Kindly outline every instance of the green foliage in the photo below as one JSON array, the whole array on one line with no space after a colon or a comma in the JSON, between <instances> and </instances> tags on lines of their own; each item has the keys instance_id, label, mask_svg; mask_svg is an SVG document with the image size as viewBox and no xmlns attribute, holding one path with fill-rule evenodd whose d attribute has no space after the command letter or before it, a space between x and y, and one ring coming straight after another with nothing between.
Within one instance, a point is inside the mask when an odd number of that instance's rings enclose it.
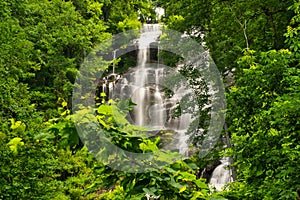
<instances>
[{"instance_id":1,"label":"green foliage","mask_svg":"<svg viewBox=\"0 0 300 200\"><path fill-rule=\"evenodd\" d=\"M165 21L170 27L188 34L200 41L204 41L221 72L232 71L234 75L229 84L227 98L227 117L228 133L231 137L232 147L224 151L234 158L237 178L228 191L224 191L225 196L231 199L291 199L295 197L294 192L299 185L298 181L299 161L299 144L295 141L299 141L299 36L299 10L300 5L298 1L280 1L272 0L263 2L254 0L250 1L169 1L159 0L159 4L166 9Z\"/></svg>"},{"instance_id":2,"label":"green foliage","mask_svg":"<svg viewBox=\"0 0 300 200\"><path fill-rule=\"evenodd\" d=\"M119 186L115 186L117 187L112 191L110 191L107 193L102 194L99 198L99 200L109 200L113 199L120 200L126 199L125 191L124 191L123 187Z\"/></svg>"},{"instance_id":3,"label":"green foliage","mask_svg":"<svg viewBox=\"0 0 300 200\"><path fill-rule=\"evenodd\" d=\"M155 18L152 1L138 0L117 1L113 0L73 0L69 1L57 0L50 1L44 0L1 0L0 5L0 94L0 199L190 199L222 199L219 194L211 193L204 180L197 177L206 162L196 158L174 161L179 156L177 152L157 151L163 140L158 136L149 137L149 130L130 124L126 117L134 105L131 101L105 101L105 95L99 95L102 101L91 114L87 109L75 116L70 110L70 99L77 72L85 56L99 43L113 34L140 27L142 22L153 22ZM299 75L299 40L300 2L290 0L286 1L270 0L262 2L257 0L245 1L195 1L191 0L175 1L158 0L155 4L166 9L165 23L171 28L190 34L198 41L205 42L212 56L222 72L236 68L234 83L228 88L227 101L228 131L231 136L233 146L224 152L235 159L234 166L237 170L237 179L222 195L229 199L293 199L295 190L300 187L299 182L299 129L300 80ZM112 143L127 151L141 153L153 153L153 159L166 167L145 173L128 173L117 171L97 162L83 145L80 140L73 121L81 117L85 117L85 123L94 116ZM207 98L205 83L196 81L200 77L200 73L186 66L181 75L189 77L190 85L202 87L196 91L200 105L204 105ZM114 61L120 65L119 72L135 65L134 55ZM160 52L165 64L175 66L180 58L165 52ZM199 119L203 124L207 121L207 116L201 115ZM103 64L104 60L98 59L91 64ZM97 154L105 153L105 149L99 148ZM176 86L176 79L169 81Z\"/></svg>"},{"instance_id":4,"label":"green foliage","mask_svg":"<svg viewBox=\"0 0 300 200\"><path fill-rule=\"evenodd\" d=\"M108 32L106 28L122 30L140 27L140 22L135 18L137 15L134 9L124 10L127 14L104 25L103 7L107 2L84 0L65 1L59 0L49 1L45 0L39 1L35 0L9 1L0 1L0 44L1 48L0 63L0 154L1 159L0 166L0 199L95 199L101 186L104 167L96 162L82 145L76 132L71 113L69 109L71 93L77 72L83 59L97 43L101 42L113 32ZM116 17L121 14L116 8L119 4L112 4L114 9L111 15ZM127 15L132 17L125 19Z\"/></svg>"},{"instance_id":5,"label":"green foliage","mask_svg":"<svg viewBox=\"0 0 300 200\"><path fill-rule=\"evenodd\" d=\"M287 9L293 4L292 0L286 1L270 0L262 2L258 0L244 1L233 1L235 0L223 1L214 0L212 1L193 1L189 0L179 1L170 1L160 0L160 5L166 9L166 16L165 20L169 27L177 30L189 34L200 42L205 41L207 46L210 50L211 55L217 65L222 73L236 67L235 60L242 55L242 50L248 48L267 51L273 49L279 49L284 47L284 34L289 21L293 14Z\"/></svg>"},{"instance_id":6,"label":"green foliage","mask_svg":"<svg viewBox=\"0 0 300 200\"><path fill-rule=\"evenodd\" d=\"M12 140L10 140L8 144L10 149L12 150L14 154L17 154L18 152L18 148L19 146L23 146L24 144L24 142L22 142L22 138L17 137L13 138Z\"/></svg>"},{"instance_id":7,"label":"green foliage","mask_svg":"<svg viewBox=\"0 0 300 200\"><path fill-rule=\"evenodd\" d=\"M117 192L109 192L104 194L100 196L100 199L107 199L108 195L112 199L118 198L133 199L202 199L222 199L216 195L209 193L208 187L205 183L205 179L198 179L194 174L196 170L192 164L188 164L183 161L177 161L171 165L166 167L161 170L158 170L147 173L137 174L131 174L127 173L119 172L113 176L112 175L107 177L107 180L116 179L121 176L121 180L114 180L118 183L113 182L114 185L106 185L106 187L111 187L116 188ZM104 182L109 183L108 180Z\"/></svg>"},{"instance_id":8,"label":"green foliage","mask_svg":"<svg viewBox=\"0 0 300 200\"><path fill-rule=\"evenodd\" d=\"M300 6L299 2L295 1L295 3L290 7L288 8L294 12L294 15L292 19L291 20L290 24L287 28L287 32L285 33L286 41L286 42L289 46L290 50L294 52L294 55L296 59L299 59L299 35L298 35L300 28L299 24L300 18L300 14L299 10Z\"/></svg>"},{"instance_id":9,"label":"green foliage","mask_svg":"<svg viewBox=\"0 0 300 200\"><path fill-rule=\"evenodd\" d=\"M117 102L110 100L106 102L104 94L99 94L103 100L97 109L97 113L96 117L108 141L125 150L142 154L151 152L154 156L148 162L152 163L157 169L151 172L139 173L129 173L120 171L116 171L107 167L104 168L102 173L107 175L102 179L100 199L145 199L153 198L158 196L162 199L211 199L214 195L209 192L209 189L204 180L196 177L195 171L200 169L191 161L173 161L180 157L178 153L172 153L168 151L158 150L160 142L160 137L147 137L147 129L130 124L126 118L129 110L135 105L129 100L125 102L121 101ZM96 148L97 157L102 163L112 165L115 167L122 165L122 169L132 168L136 164L125 160L116 160L107 147L103 145ZM82 109L74 115L80 124L92 122L92 116L87 114L89 109ZM158 163L162 163L165 167L155 166ZM94 137L96 141L104 138ZM85 132L90 139L91 135ZM144 169L147 170L147 165Z\"/></svg>"},{"instance_id":10,"label":"green foliage","mask_svg":"<svg viewBox=\"0 0 300 200\"><path fill-rule=\"evenodd\" d=\"M32 144L26 143L22 146L18 146L18 154L14 154L9 147L1 142L0 149L1 147L1 167L0 176L1 181L0 198L5 199L81 199L84 197L91 199L95 198L95 190L98 188L94 188L93 184L100 183L92 169L93 169L92 159L85 149L80 150L74 155L69 151L55 151L51 146L40 143L35 143L33 149Z\"/></svg>"},{"instance_id":11,"label":"green foliage","mask_svg":"<svg viewBox=\"0 0 300 200\"><path fill-rule=\"evenodd\" d=\"M43 140L47 141L52 142L53 145L57 145L58 149L66 149L74 151L74 150L82 148L82 144L78 135L71 115L70 116L70 111L67 106L68 106L67 102L63 100L62 99L61 106L63 106L59 108L60 117L58 118L53 118L46 122L45 125L46 129L42 132L34 137L37 141Z\"/></svg>"},{"instance_id":12,"label":"green foliage","mask_svg":"<svg viewBox=\"0 0 300 200\"><path fill-rule=\"evenodd\" d=\"M0 39L2 52L0 59L1 85L0 89L3 99L1 95L1 111L7 116L17 118L29 116L34 108L43 109L54 109L57 98L61 97L69 101L77 71L84 57L95 44L108 37L109 33L104 32L106 28L101 20L102 12L101 13L102 4L92 1L85 2L87 9L90 14L88 18L84 18L71 2L66 2L61 0L49 1L42 1L31 0L27 1L2 1L3 8L1 14L1 21L0 25L1 35Z\"/></svg>"},{"instance_id":13,"label":"green foliage","mask_svg":"<svg viewBox=\"0 0 300 200\"><path fill-rule=\"evenodd\" d=\"M236 159L235 165L238 169L237 174L237 179L242 181L234 183L231 188L232 192L228 192L228 197L234 197L238 199L250 198L251 199L292 199L300 177L297 172L297 167L300 163L298 157L300 156L299 145L295 142L299 140L299 110L300 80L299 78L300 72L298 68L293 67L293 57L292 52L285 50L273 51L257 53L253 51L246 52L245 56L241 58L239 64L244 70L228 95L228 100L229 130L232 135L233 151L231 155Z\"/></svg>"},{"instance_id":14,"label":"green foliage","mask_svg":"<svg viewBox=\"0 0 300 200\"><path fill-rule=\"evenodd\" d=\"M127 0L123 1L107 0L109 1L105 1L103 9L104 15L104 19L108 25L109 26L109 30L110 32L115 34L116 33L122 32L126 30L135 29L140 27L141 23L138 19L138 17L146 18L145 17L153 15L153 10L149 3L143 0Z\"/></svg>"}]
</instances>

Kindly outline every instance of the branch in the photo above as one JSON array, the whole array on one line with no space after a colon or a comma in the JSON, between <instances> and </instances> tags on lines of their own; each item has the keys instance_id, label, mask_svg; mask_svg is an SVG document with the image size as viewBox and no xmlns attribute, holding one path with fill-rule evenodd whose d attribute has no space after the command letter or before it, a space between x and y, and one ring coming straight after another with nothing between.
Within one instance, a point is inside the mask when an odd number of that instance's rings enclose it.
<instances>
[{"instance_id":1,"label":"branch","mask_svg":"<svg viewBox=\"0 0 300 200\"><path fill-rule=\"evenodd\" d=\"M230 9L233 14L234 17L236 21L241 27L243 31L244 36L246 44L246 48L248 51L249 47L249 43L246 31L247 25L247 20L244 21L244 24L242 24L242 23L236 16L231 6L229 6Z\"/></svg>"}]
</instances>

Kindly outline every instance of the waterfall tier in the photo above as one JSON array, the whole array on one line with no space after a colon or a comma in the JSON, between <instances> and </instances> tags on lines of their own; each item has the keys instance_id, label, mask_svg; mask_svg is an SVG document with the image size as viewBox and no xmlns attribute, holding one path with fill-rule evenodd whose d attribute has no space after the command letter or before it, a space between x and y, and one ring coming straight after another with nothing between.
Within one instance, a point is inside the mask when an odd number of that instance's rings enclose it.
<instances>
[{"instance_id":1,"label":"waterfall tier","mask_svg":"<svg viewBox=\"0 0 300 200\"><path fill-rule=\"evenodd\" d=\"M115 69L113 67L112 81L106 83L102 90L107 93L109 98L116 99L121 99L125 100L130 98L136 105L128 116L128 120L135 125L147 127L156 132L157 133L161 131L173 133L172 140L162 148L167 149L178 150L181 154L186 155L188 154L188 143L187 145L188 136L185 134L192 120L192 115L188 113L183 113L179 116L175 117L176 110L181 102L182 97L188 94L190 90L184 86L172 88L166 85L166 79L178 72L173 68L162 65L158 61L154 61L149 57L159 57L157 56L149 56L153 52L152 48L156 48L156 54L159 50L157 43L159 43L159 38L162 33L160 24L145 24L141 32L141 34L137 42L138 46L137 59L137 66L129 70L124 74L122 76L114 74ZM166 95L165 90L172 90L172 95ZM113 53L115 59L116 54L115 50Z\"/></svg>"},{"instance_id":2,"label":"waterfall tier","mask_svg":"<svg viewBox=\"0 0 300 200\"><path fill-rule=\"evenodd\" d=\"M230 159L231 158L225 157L220 160L221 164L217 166L214 170L210 179L210 184L217 190L215 191L220 191L224 189L224 186L228 183L233 182L232 173L231 169L228 168L230 164Z\"/></svg>"}]
</instances>

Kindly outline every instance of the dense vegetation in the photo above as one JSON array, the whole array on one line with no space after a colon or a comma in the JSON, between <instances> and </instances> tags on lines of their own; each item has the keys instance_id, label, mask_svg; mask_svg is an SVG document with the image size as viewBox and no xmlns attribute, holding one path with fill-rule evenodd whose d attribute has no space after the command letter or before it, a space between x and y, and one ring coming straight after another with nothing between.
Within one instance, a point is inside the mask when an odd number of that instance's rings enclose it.
<instances>
[{"instance_id":1,"label":"dense vegetation","mask_svg":"<svg viewBox=\"0 0 300 200\"><path fill-rule=\"evenodd\" d=\"M170 27L193 34L199 41L204 40L220 70L227 79L227 106L226 133L230 135L232 141L231 147L225 150L225 154L232 156L235 160L233 165L236 170L236 180L224 194L228 199L294 199L296 189L299 185L299 136L299 105L300 97L299 75L300 71L299 64L299 13L300 3L296 1L280 1L276 0L260 1L253 0L249 1L168 1L162 0L160 5L166 8L166 22ZM200 38L198 33L205 33L204 39Z\"/></svg>"},{"instance_id":2,"label":"dense vegetation","mask_svg":"<svg viewBox=\"0 0 300 200\"><path fill-rule=\"evenodd\" d=\"M0 50L0 157L0 199L155 199L260 199L294 199L296 189L300 187L300 158L300 80L299 76L300 42L300 2L291 0L241 1L159 0L155 1L137 0L50 0L1 0L0 5ZM228 155L234 159L232 167L235 171L235 182L229 185L228 190L218 193L212 192L199 174L208 163L195 157L187 160L172 162L162 169L144 173L126 173L112 169L99 162L91 155L79 139L73 121L75 117L71 111L71 97L77 72L84 59L97 44L114 34L139 27L145 22L155 22L154 6L163 7L166 12L162 20L168 27L189 34L196 40L204 44L224 77L227 99L227 116L223 134L231 137L231 142L226 149L220 152L220 156ZM98 109L98 119L102 126L113 133L118 145L139 152L155 152L159 144L158 140L145 138L134 144L127 135L140 131L134 126L122 128L115 127L115 122L109 118L115 102L106 102L102 93L103 100ZM127 123L122 110L118 110L120 123Z\"/></svg>"}]
</instances>

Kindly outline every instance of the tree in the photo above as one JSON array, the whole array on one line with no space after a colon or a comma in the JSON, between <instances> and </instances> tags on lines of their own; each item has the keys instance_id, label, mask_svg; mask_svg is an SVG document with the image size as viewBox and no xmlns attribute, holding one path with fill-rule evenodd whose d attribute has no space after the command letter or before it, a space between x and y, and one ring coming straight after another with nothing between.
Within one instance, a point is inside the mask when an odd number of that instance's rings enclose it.
<instances>
[{"instance_id":1,"label":"tree","mask_svg":"<svg viewBox=\"0 0 300 200\"><path fill-rule=\"evenodd\" d=\"M221 1L217 0L209 1L193 1L189 0L172 2L160 0L160 4L166 9L166 18L165 20L169 27L190 34L201 42L204 35L205 41L210 51L212 57L221 71L224 72L232 69L236 67L235 63L238 57L242 55L242 50L248 48L256 50L262 50L279 49L284 47L284 39L283 34L290 18L292 17L292 13L286 9L293 4L292 0L287 1L271 0L262 2L258 0L246 1L237 1L233 0L227 1Z\"/></svg>"},{"instance_id":2,"label":"tree","mask_svg":"<svg viewBox=\"0 0 300 200\"><path fill-rule=\"evenodd\" d=\"M292 199L297 186L296 182L299 178L297 166L299 166L299 146L296 142L299 138L299 80L299 29L299 1L278 1L272 0L263 2L254 0L250 1L235 1L210 1L204 4L197 1L183 1L171 3L160 1L162 6L166 8L166 22L171 27L190 34L201 42L201 32L205 34L204 40L213 58L222 73L234 70L234 79L228 88L227 101L227 117L228 133L231 134L232 148L227 149L229 155L235 159L235 166L237 170L237 181L231 185L229 191L223 193L231 199ZM198 12L192 11L198 8ZM291 19L291 25L287 25ZM284 37L287 26L288 30Z\"/></svg>"},{"instance_id":3,"label":"tree","mask_svg":"<svg viewBox=\"0 0 300 200\"><path fill-rule=\"evenodd\" d=\"M229 130L233 144L231 156L235 157L235 164L237 171L237 182L233 184L231 189L232 196L229 191L229 197L240 199L248 198L253 199L289 199L293 198L293 192L297 187L295 180L299 180L299 176L296 172L300 163L297 157L300 155L299 146L296 141L299 140L299 105L299 69L293 66L293 53L287 50L282 50L278 51L272 50L267 52L247 52L245 56L241 58L239 65L243 68L243 72L240 77L231 88L228 97L228 109L227 114L228 118Z\"/></svg>"},{"instance_id":4,"label":"tree","mask_svg":"<svg viewBox=\"0 0 300 200\"><path fill-rule=\"evenodd\" d=\"M295 15L292 19L288 31L285 35L287 38L286 42L290 47L291 51L285 49L262 52L247 51L238 64L243 70L239 78L231 88L228 97L229 129L232 134L233 147L231 152L235 157L236 161L235 165L238 170L238 181L231 186L231 191L227 193L228 197L239 199L249 198L254 199L291 199L295 197L294 193L298 186L295 180L299 180L299 174L295 173L298 169L300 152L299 145L295 142L299 140L299 107L300 87L299 54L297 46L298 37L295 33L300 29L296 23L299 17L298 9L299 7L299 1L289 8L295 11Z\"/></svg>"}]
</instances>

